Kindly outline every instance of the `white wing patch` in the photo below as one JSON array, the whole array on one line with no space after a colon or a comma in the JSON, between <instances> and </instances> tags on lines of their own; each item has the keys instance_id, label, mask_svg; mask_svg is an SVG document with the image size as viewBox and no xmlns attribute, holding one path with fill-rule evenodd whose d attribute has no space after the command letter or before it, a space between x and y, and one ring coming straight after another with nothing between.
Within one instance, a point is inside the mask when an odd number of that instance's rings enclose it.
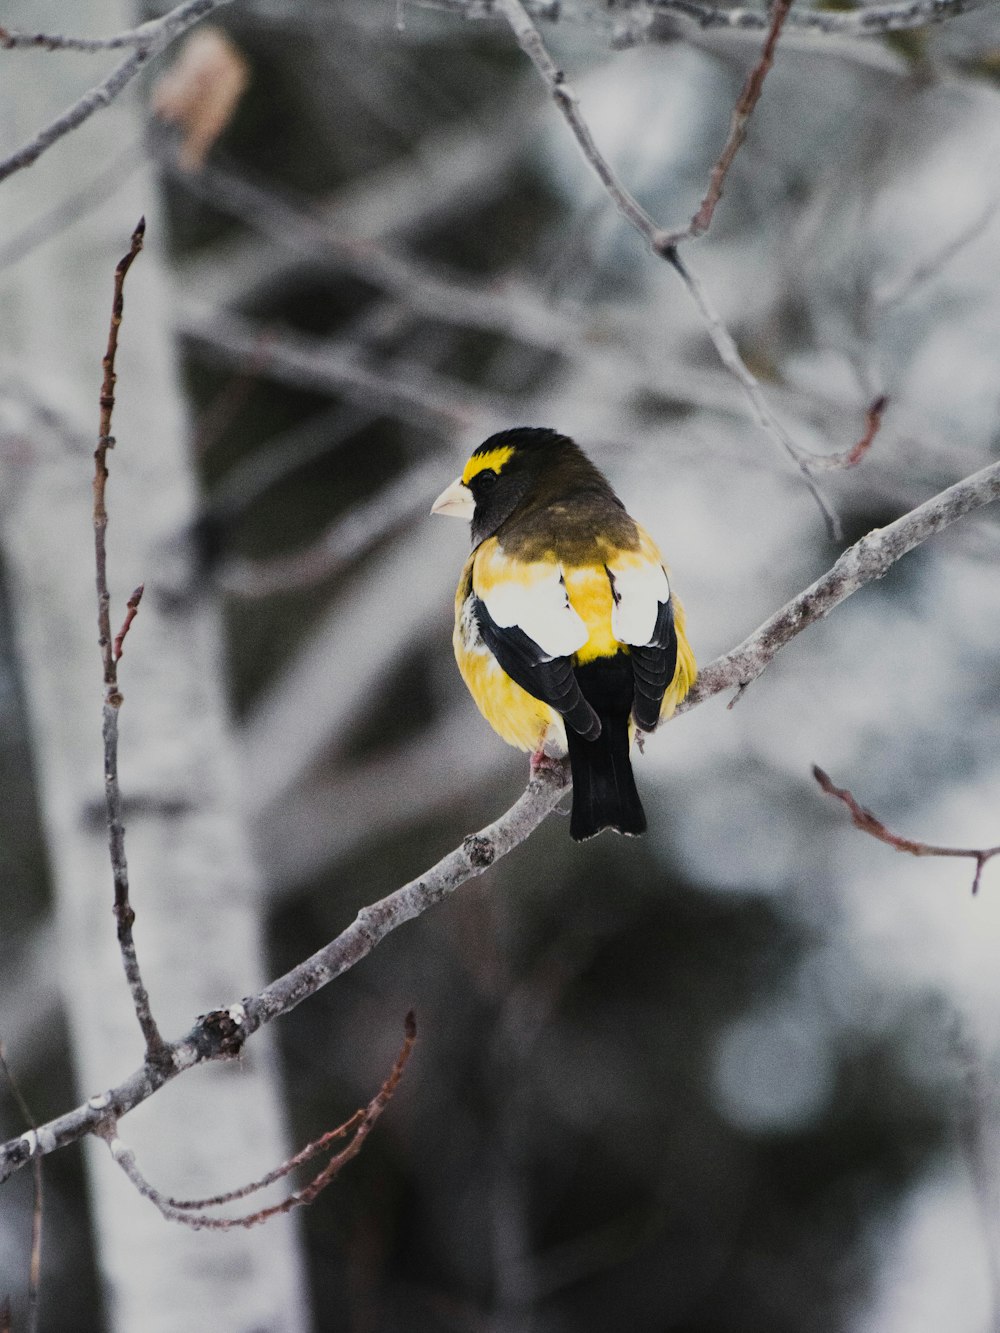
<instances>
[{"instance_id":1,"label":"white wing patch","mask_svg":"<svg viewBox=\"0 0 1000 1333\"><path fill-rule=\"evenodd\" d=\"M648 645L653 636L660 606L668 602L670 595L669 583L664 568L658 563L645 561L640 564L626 564L608 568L614 601L611 618L612 632L619 642L635 646Z\"/></svg>"},{"instance_id":2,"label":"white wing patch","mask_svg":"<svg viewBox=\"0 0 1000 1333\"><path fill-rule=\"evenodd\" d=\"M519 567L517 580L508 579L495 582L485 591L475 589L493 620L501 628L518 627L538 645L548 660L576 653L588 640L589 632L582 618L570 605L560 568L551 564L540 562Z\"/></svg>"}]
</instances>

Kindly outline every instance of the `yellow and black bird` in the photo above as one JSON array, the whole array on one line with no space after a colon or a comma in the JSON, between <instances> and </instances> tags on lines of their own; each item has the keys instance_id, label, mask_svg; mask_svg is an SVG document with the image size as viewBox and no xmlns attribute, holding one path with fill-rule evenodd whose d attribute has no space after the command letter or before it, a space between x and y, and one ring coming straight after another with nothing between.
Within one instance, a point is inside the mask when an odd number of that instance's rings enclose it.
<instances>
[{"instance_id":1,"label":"yellow and black bird","mask_svg":"<svg viewBox=\"0 0 1000 1333\"><path fill-rule=\"evenodd\" d=\"M573 786L571 837L582 841L609 827L625 834L642 834L647 823L634 781L629 752L635 729L650 732L671 713L693 683L697 667L685 636L683 610L671 591L661 555L649 535L631 518L605 478L571 439L548 428L515 428L489 437L470 457L461 476L438 497L431 512L470 519L473 548L457 589L454 647L461 674L483 716L506 742L533 753L533 765L546 753L569 753Z\"/></svg>"}]
</instances>

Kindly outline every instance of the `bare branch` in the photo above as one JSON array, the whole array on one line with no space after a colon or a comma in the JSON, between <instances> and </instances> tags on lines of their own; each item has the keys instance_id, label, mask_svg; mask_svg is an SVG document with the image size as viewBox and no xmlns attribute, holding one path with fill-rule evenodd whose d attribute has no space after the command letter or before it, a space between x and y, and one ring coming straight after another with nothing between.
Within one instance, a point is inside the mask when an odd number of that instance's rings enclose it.
<instances>
[{"instance_id":1,"label":"bare branch","mask_svg":"<svg viewBox=\"0 0 1000 1333\"><path fill-rule=\"evenodd\" d=\"M148 1182L138 1168L133 1152L117 1137L117 1126L110 1122L102 1132L114 1159L142 1195L152 1202L166 1219L178 1222L195 1230L230 1230L237 1227L248 1228L261 1224L296 1207L310 1204L337 1177L344 1166L360 1152L366 1139L392 1097L405 1069L416 1039L415 1017L411 1010L406 1019L404 1041L391 1071L379 1091L366 1108L360 1109L344 1124L325 1134L259 1180L229 1192L202 1200L177 1200L163 1194ZM217 1217L204 1210L241 1199L288 1175L299 1165L311 1159L348 1133L352 1135L348 1142L304 1188L296 1191L279 1203L239 1217Z\"/></svg>"},{"instance_id":2,"label":"bare branch","mask_svg":"<svg viewBox=\"0 0 1000 1333\"><path fill-rule=\"evenodd\" d=\"M818 35L877 36L890 32L918 29L993 4L996 0L903 0L902 3L864 7L848 12L818 9L796 9L789 17L788 26L807 30ZM768 13L758 9L717 7L700 3L696 0L648 0L650 10L678 14L694 19L702 29L723 28L766 31L770 21Z\"/></svg>"},{"instance_id":3,"label":"bare branch","mask_svg":"<svg viewBox=\"0 0 1000 1333\"><path fill-rule=\"evenodd\" d=\"M135 48L103 81L90 89L70 107L36 134L29 142L0 162L0 181L35 162L46 150L85 121L96 111L109 105L150 60L159 55L177 36L209 13L232 0L188 0L168 14L128 34L120 35L131 39L117 44L115 39L81 39L35 36L30 38L1 29L2 45L10 47L24 45L56 49L97 50L120 44ZM97 46L79 43L98 42Z\"/></svg>"},{"instance_id":4,"label":"bare branch","mask_svg":"<svg viewBox=\"0 0 1000 1333\"><path fill-rule=\"evenodd\" d=\"M262 1025L287 1012L368 955L391 931L444 899L466 881L481 874L520 843L543 821L568 789L568 771L563 765L534 773L523 795L503 816L466 840L421 876L360 912L352 924L327 946L247 1001L202 1016L187 1035L166 1047L167 1060L146 1063L116 1087L94 1097L74 1110L0 1146L0 1182L30 1161L100 1130L152 1096L159 1088L185 1070L205 1061L237 1057L248 1037Z\"/></svg>"},{"instance_id":5,"label":"bare branch","mask_svg":"<svg viewBox=\"0 0 1000 1333\"><path fill-rule=\"evenodd\" d=\"M147 1059L155 1063L164 1058L166 1047L151 1012L148 993L143 983L132 932L134 913L129 900L129 886L122 817L122 799L118 776L118 715L123 699L117 683L117 661L126 632L137 607L141 588L129 603L129 616L113 644L110 623L110 597L107 578L106 533L108 518L104 495L108 478L107 455L115 443L110 431L115 400L115 362L124 305L124 283L129 269L142 249L145 230L144 217L133 231L129 252L117 264L107 349L103 359L98 445L94 454L93 515L98 613L98 641L102 656L105 693L103 708L104 769L109 845L114 885L114 907L119 945L136 1015L145 1039Z\"/></svg>"},{"instance_id":6,"label":"bare branch","mask_svg":"<svg viewBox=\"0 0 1000 1333\"><path fill-rule=\"evenodd\" d=\"M287 1012L365 958L392 931L438 903L522 843L556 806L570 785L566 764L539 766L516 803L496 821L469 837L421 876L360 911L354 922L321 950L244 1002L202 1016L186 1036L166 1047L164 1060L146 1063L121 1083L48 1123L0 1146L0 1183L30 1161L94 1133L142 1103L175 1076L199 1063L237 1056L251 1033ZM866 584L885 575L899 558L967 513L1000 498L1000 465L998 461L942 492L888 526L874 531L843 553L831 570L790 602L729 653L706 666L677 712L684 712L727 688L744 687L762 673L784 645Z\"/></svg>"},{"instance_id":7,"label":"bare branch","mask_svg":"<svg viewBox=\"0 0 1000 1333\"><path fill-rule=\"evenodd\" d=\"M349 235L312 213L230 171L208 165L195 174L181 173L175 157L160 153L160 159L179 180L184 189L234 217L286 249L305 254L311 259L335 263L341 269L377 286L428 317L467 327L497 332L546 349L560 350L573 331L574 321L558 313L528 290L494 292L385 248L369 238Z\"/></svg>"},{"instance_id":8,"label":"bare branch","mask_svg":"<svg viewBox=\"0 0 1000 1333\"><path fill-rule=\"evenodd\" d=\"M896 4L868 6L849 11L828 10L816 8L793 10L787 21L787 26L814 36L875 37L891 32L914 30L995 5L997 0L903 0ZM725 30L750 33L768 31L771 16L765 9L717 6L694 0L646 0L639 22L651 37L657 35L649 20L657 14L665 14L689 20L704 30ZM536 20L552 22L568 19L610 27L607 10L593 4L554 3L550 0L524 0L525 9ZM418 6L458 14L467 19L485 19L495 16L500 0L409 0Z\"/></svg>"},{"instance_id":9,"label":"bare branch","mask_svg":"<svg viewBox=\"0 0 1000 1333\"><path fill-rule=\"evenodd\" d=\"M814 765L812 771L815 779L823 791L837 798L847 806L855 826L898 851L921 857L926 856L969 858L975 860L976 868L972 884L972 895L978 892L983 868L990 859L1000 854L1000 845L977 849L948 847L930 844L924 841L908 839L891 832L874 813L860 804L848 789L837 787L821 767Z\"/></svg>"},{"instance_id":10,"label":"bare branch","mask_svg":"<svg viewBox=\"0 0 1000 1333\"><path fill-rule=\"evenodd\" d=\"M812 460L811 467L815 470L839 470L854 467L863 459L874 442L881 427L883 416L888 403L887 395L879 395L870 406L866 415L865 430L857 442L849 450Z\"/></svg>"},{"instance_id":11,"label":"bare branch","mask_svg":"<svg viewBox=\"0 0 1000 1333\"><path fill-rule=\"evenodd\" d=\"M415 424L450 433L485 421L509 419L499 400L494 401L457 382L410 362L401 373L398 361L391 370L370 370L360 363L353 345L309 339L285 330L262 339L260 327L233 313L200 315L194 311L181 320L182 336L222 363L240 368L253 366L256 373L308 389L340 394L359 405Z\"/></svg>"},{"instance_id":12,"label":"bare branch","mask_svg":"<svg viewBox=\"0 0 1000 1333\"><path fill-rule=\"evenodd\" d=\"M231 0L186 0L165 15L147 22L133 29L105 37L82 37L46 34L33 34L14 32L0 26L0 47L8 49L26 48L95 52L112 49L133 48L137 50L149 49L158 43L170 41L205 16Z\"/></svg>"},{"instance_id":13,"label":"bare branch","mask_svg":"<svg viewBox=\"0 0 1000 1333\"><path fill-rule=\"evenodd\" d=\"M750 118L761 94L766 76L772 66L777 42L793 0L776 0L771 9L770 24L760 58L748 75L733 111L727 140L711 172L708 189L699 208L686 228L671 234L670 244L675 245L687 239L705 234L711 225L715 209L722 196L726 177L734 159L746 136Z\"/></svg>"},{"instance_id":14,"label":"bare branch","mask_svg":"<svg viewBox=\"0 0 1000 1333\"><path fill-rule=\"evenodd\" d=\"M495 0L496 8L507 20L519 45L532 62L547 85L555 103L572 131L587 161L598 176L619 213L647 242L656 253L661 254L660 243L669 244L669 235L662 231L621 181L598 147L585 120L579 110L577 95L551 56L539 32L520 0Z\"/></svg>"},{"instance_id":15,"label":"bare branch","mask_svg":"<svg viewBox=\"0 0 1000 1333\"><path fill-rule=\"evenodd\" d=\"M835 541L840 539L840 527L836 515L809 473L814 460L823 458L797 445L773 415L755 377L742 358L733 339L690 265L680 259L677 244L695 234L690 228L679 233L662 230L619 179L597 145L579 109L577 96L549 53L540 34L520 0L495 0L497 10L505 16L518 42L545 81L556 104L575 137L585 159L598 176L620 215L641 235L655 255L667 261L681 279L700 312L720 359L737 379L749 401L760 426L799 467ZM749 106L742 117L734 113L733 143L724 149L719 177L713 172L715 186L721 194L722 182L746 131L746 122L760 93L780 27L780 21L770 31L761 60L738 105Z\"/></svg>"},{"instance_id":16,"label":"bare branch","mask_svg":"<svg viewBox=\"0 0 1000 1333\"><path fill-rule=\"evenodd\" d=\"M707 330L722 362L738 381L752 408L758 424L781 448L799 469L809 490L822 513L832 540L841 541L842 533L839 519L816 482L809 474L813 465L823 465L823 456L810 453L796 444L772 411L757 380L741 356L735 341L712 304L704 287L686 261L682 261L677 249L669 249L665 256L681 279L702 315Z\"/></svg>"},{"instance_id":17,"label":"bare branch","mask_svg":"<svg viewBox=\"0 0 1000 1333\"><path fill-rule=\"evenodd\" d=\"M266 559L234 558L227 562L216 582L228 592L251 600L314 586L369 550L418 514L426 513L426 502L440 482L440 466L434 462L424 467L410 469L391 485L378 492L370 501L354 507L345 515L336 519L309 547Z\"/></svg>"},{"instance_id":18,"label":"bare branch","mask_svg":"<svg viewBox=\"0 0 1000 1333\"><path fill-rule=\"evenodd\" d=\"M770 618L732 651L705 667L677 711L684 712L724 689L735 688L744 689L761 675L782 647L809 625L827 616L835 607L866 584L884 576L898 559L962 516L1000 498L1000 462L994 463L947 489L885 527L874 530L843 552L832 568Z\"/></svg>"}]
</instances>

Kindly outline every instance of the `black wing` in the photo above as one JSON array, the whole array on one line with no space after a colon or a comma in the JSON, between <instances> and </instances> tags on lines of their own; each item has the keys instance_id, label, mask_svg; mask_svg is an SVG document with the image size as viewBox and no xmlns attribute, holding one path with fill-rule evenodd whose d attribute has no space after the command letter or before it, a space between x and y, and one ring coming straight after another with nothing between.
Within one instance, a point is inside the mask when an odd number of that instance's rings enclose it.
<instances>
[{"instance_id":1,"label":"black wing","mask_svg":"<svg viewBox=\"0 0 1000 1333\"><path fill-rule=\"evenodd\" d=\"M534 697L550 705L572 729L588 740L595 740L601 731L601 724L595 711L584 698L568 657L547 658L540 647L518 626L502 628L495 623L482 600L474 596L473 611L483 640L503 670L523 689Z\"/></svg>"},{"instance_id":2,"label":"black wing","mask_svg":"<svg viewBox=\"0 0 1000 1333\"><path fill-rule=\"evenodd\" d=\"M647 733L653 731L658 724L664 695L676 672L678 646L671 598L665 603L659 604L659 611L650 642L643 646L630 646L635 684L633 714L637 726Z\"/></svg>"}]
</instances>

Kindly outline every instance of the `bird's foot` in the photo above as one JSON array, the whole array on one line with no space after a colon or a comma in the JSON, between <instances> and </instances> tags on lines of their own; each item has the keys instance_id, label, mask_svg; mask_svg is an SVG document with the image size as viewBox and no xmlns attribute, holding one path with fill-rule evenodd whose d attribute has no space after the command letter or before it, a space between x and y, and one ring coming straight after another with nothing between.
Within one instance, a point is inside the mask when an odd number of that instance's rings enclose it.
<instances>
[{"instance_id":1,"label":"bird's foot","mask_svg":"<svg viewBox=\"0 0 1000 1333\"><path fill-rule=\"evenodd\" d=\"M562 771L565 762L562 758L548 754L543 747L533 753L530 759L530 777L546 774L554 774Z\"/></svg>"}]
</instances>

